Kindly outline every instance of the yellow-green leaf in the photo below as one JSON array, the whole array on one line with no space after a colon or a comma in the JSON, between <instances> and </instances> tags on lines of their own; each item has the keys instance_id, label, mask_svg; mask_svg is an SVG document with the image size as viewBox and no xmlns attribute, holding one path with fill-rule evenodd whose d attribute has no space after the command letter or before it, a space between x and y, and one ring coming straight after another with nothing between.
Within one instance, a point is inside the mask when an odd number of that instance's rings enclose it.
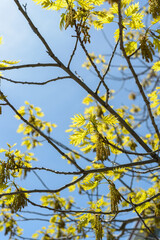
<instances>
[{"instance_id":1,"label":"yellow-green leaf","mask_svg":"<svg viewBox=\"0 0 160 240\"><path fill-rule=\"evenodd\" d=\"M156 71L160 71L160 61L158 61L154 63L152 67L153 70Z\"/></svg>"}]
</instances>

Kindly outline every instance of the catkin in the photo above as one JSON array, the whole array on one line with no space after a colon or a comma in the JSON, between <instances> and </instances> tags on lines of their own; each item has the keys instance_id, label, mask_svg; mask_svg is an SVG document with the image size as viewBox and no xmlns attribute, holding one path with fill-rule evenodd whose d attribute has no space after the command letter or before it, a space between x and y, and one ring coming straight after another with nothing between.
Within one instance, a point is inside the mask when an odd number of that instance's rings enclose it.
<instances>
[{"instance_id":1,"label":"catkin","mask_svg":"<svg viewBox=\"0 0 160 240\"><path fill-rule=\"evenodd\" d=\"M160 0L149 0L149 12L152 14L153 18L156 18L160 16Z\"/></svg>"}]
</instances>

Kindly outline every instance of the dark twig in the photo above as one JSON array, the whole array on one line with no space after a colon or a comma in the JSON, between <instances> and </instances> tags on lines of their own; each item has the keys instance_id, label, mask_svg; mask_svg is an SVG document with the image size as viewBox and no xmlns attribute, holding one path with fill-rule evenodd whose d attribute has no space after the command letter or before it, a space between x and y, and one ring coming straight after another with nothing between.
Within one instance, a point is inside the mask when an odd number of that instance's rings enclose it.
<instances>
[{"instance_id":1,"label":"dark twig","mask_svg":"<svg viewBox=\"0 0 160 240\"><path fill-rule=\"evenodd\" d=\"M79 41L82 48L90 62L93 67L99 78L103 84L107 92L107 95L109 95L109 89L105 82L103 77L101 76L100 72L97 67L96 65L90 56L81 38L79 29L75 23L76 34L77 32L77 37Z\"/></svg>"},{"instance_id":2,"label":"dark twig","mask_svg":"<svg viewBox=\"0 0 160 240\"><path fill-rule=\"evenodd\" d=\"M44 85L49 83L54 82L58 80L66 79L70 79L72 77L68 76L65 76L59 77L45 81L46 82L33 82L21 81L17 81L10 79L9 79L5 77L2 77L1 75L1 79L2 79L15 84L20 84L35 85Z\"/></svg>"},{"instance_id":3,"label":"dark twig","mask_svg":"<svg viewBox=\"0 0 160 240\"><path fill-rule=\"evenodd\" d=\"M72 60L76 51L78 43L78 37L76 40L75 46L73 50L72 54L68 63L68 66L67 67L69 68Z\"/></svg>"},{"instance_id":4,"label":"dark twig","mask_svg":"<svg viewBox=\"0 0 160 240\"><path fill-rule=\"evenodd\" d=\"M42 189L26 190L21 190L13 192L8 193L4 193L0 194L0 198L2 198L4 196L15 195L23 193L57 193L75 184L80 181L84 178L85 178L87 174L82 174L84 175L75 180L69 183L64 185L64 186L54 190L46 189L47 190Z\"/></svg>"},{"instance_id":5,"label":"dark twig","mask_svg":"<svg viewBox=\"0 0 160 240\"><path fill-rule=\"evenodd\" d=\"M140 47L138 47L133 53L128 56L128 58L132 57L133 55L137 53L140 49Z\"/></svg>"},{"instance_id":6,"label":"dark twig","mask_svg":"<svg viewBox=\"0 0 160 240\"><path fill-rule=\"evenodd\" d=\"M42 179L41 178L36 172L36 171L33 170L33 172L42 184L48 191L49 189Z\"/></svg>"},{"instance_id":7,"label":"dark twig","mask_svg":"<svg viewBox=\"0 0 160 240\"><path fill-rule=\"evenodd\" d=\"M119 38L115 46L110 59L108 65L108 66L105 73L104 72L103 79L104 79L110 69L111 64L116 51L117 47L119 43Z\"/></svg>"},{"instance_id":8,"label":"dark twig","mask_svg":"<svg viewBox=\"0 0 160 240\"><path fill-rule=\"evenodd\" d=\"M16 69L32 68L41 67L59 67L59 66L58 64L50 63L39 63L35 64L29 64L19 65L7 67L0 67L0 71L4 70L2 71L4 71Z\"/></svg>"},{"instance_id":9,"label":"dark twig","mask_svg":"<svg viewBox=\"0 0 160 240\"><path fill-rule=\"evenodd\" d=\"M77 38L79 41L82 48L90 62L95 70L99 78L102 80L102 77L98 69L97 68L97 67L89 54L80 36L80 32L79 29L75 23L75 29L77 34Z\"/></svg>"},{"instance_id":10,"label":"dark twig","mask_svg":"<svg viewBox=\"0 0 160 240\"><path fill-rule=\"evenodd\" d=\"M126 150L119 147L113 144L106 139L108 138L103 138L104 142L108 143L107 144L120 151L123 153L130 154L130 155L143 156L151 155L152 154L160 151L160 149L156 150L152 152L144 153L139 153L131 151Z\"/></svg>"},{"instance_id":11,"label":"dark twig","mask_svg":"<svg viewBox=\"0 0 160 240\"><path fill-rule=\"evenodd\" d=\"M117 171L118 173L118 169L125 168L129 171L131 170L129 168L137 166L143 166L148 164L155 163L155 160L153 159L150 160L149 160L137 162L128 163L114 166L110 167L99 168L87 170L79 171L67 172L54 170L42 167L34 167L30 168L24 167L10 168L11 170L14 169L21 169L30 170L39 170L48 171L56 174L69 175L77 175L93 173L107 173L109 171Z\"/></svg>"},{"instance_id":12,"label":"dark twig","mask_svg":"<svg viewBox=\"0 0 160 240\"><path fill-rule=\"evenodd\" d=\"M151 173L151 172L160 170L160 167L156 167L154 168L150 168L147 170L143 171L133 170L134 169L130 170L128 171L131 171L134 173L141 174Z\"/></svg>"},{"instance_id":13,"label":"dark twig","mask_svg":"<svg viewBox=\"0 0 160 240\"><path fill-rule=\"evenodd\" d=\"M116 51L119 41L119 38L115 46L110 59L108 66L103 76L103 81L102 80L100 81L96 90L96 92L97 94L100 87L102 82L103 82L105 77L109 71L110 69L111 63ZM107 94L106 98L107 98L106 102L108 102L109 97L109 93L107 90Z\"/></svg>"},{"instance_id":14,"label":"dark twig","mask_svg":"<svg viewBox=\"0 0 160 240\"><path fill-rule=\"evenodd\" d=\"M0 106L7 106L7 104L5 103L0 103Z\"/></svg>"}]
</instances>

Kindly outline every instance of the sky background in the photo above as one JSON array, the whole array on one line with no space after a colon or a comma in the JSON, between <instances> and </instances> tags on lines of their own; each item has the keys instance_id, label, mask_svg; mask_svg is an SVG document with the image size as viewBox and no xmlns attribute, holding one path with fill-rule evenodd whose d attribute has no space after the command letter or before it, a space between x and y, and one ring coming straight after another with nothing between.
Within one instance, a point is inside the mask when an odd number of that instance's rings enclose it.
<instances>
[{"instance_id":1,"label":"sky background","mask_svg":"<svg viewBox=\"0 0 160 240\"><path fill-rule=\"evenodd\" d=\"M71 122L70 118L77 113L83 113L84 107L81 103L86 94L78 85L71 80L66 79L43 86L27 86L14 84L1 80L1 89L7 96L9 100L17 109L24 104L24 101L27 100L35 106L40 106L45 114L44 120L56 123L58 127L54 130L52 136L59 141L69 145L68 135L65 131ZM42 44L29 27L27 22L19 11L13 0L0 0L0 15L2 20L0 22L0 36L3 36L3 43L0 47L0 60L20 60L20 64L53 62L46 52ZM22 3L27 3L27 11L33 22L38 28L52 48L55 54L64 62L68 62L75 43L75 38L71 37L74 33L72 29L60 31L59 26L60 13L43 10L32 1L19 1ZM7 148L6 143L12 144L17 143L17 148L26 151L25 147L20 147L22 134L16 134L17 127L21 122L14 118L14 112L7 107L4 107L0 116L0 148ZM4 73L5 77L15 80L26 81L45 81L63 74L58 68L35 68L37 69L18 70L8 71ZM58 153L45 143L44 147L35 149L35 155L40 161L35 165L50 167L57 170L67 170L68 166ZM62 176L59 177L41 172L41 176L43 180L49 188L54 188L62 186L67 179ZM86 59L80 50L72 67L77 73L82 72L92 86L93 82L93 76L88 74L85 69L80 69L83 62ZM47 223L35 221L33 225L29 222L25 222L24 229L24 236L29 236L37 230ZM44 188L34 175L30 173L30 176L24 184L23 180L20 184L29 189L39 188L42 189ZM89 46L91 52L96 48L99 53L99 43L101 42L102 34L95 36L93 41L94 47ZM32 194L32 200L38 201L40 194ZM0 239L8 239L8 236L4 237L3 233L0 233ZM34 210L29 205L29 211ZM70 176L67 180L71 180Z\"/></svg>"},{"instance_id":2,"label":"sky background","mask_svg":"<svg viewBox=\"0 0 160 240\"><path fill-rule=\"evenodd\" d=\"M4 94L7 95L8 99L17 109L24 104L24 101L27 100L35 106L40 106L45 114L44 120L57 124L57 128L53 130L52 137L69 146L68 134L65 131L71 123L70 118L77 113L83 113L85 106L81 104L83 99L88 94L77 85L73 80L65 79L42 86L20 85L11 83L1 80L1 89ZM0 60L20 60L20 64L37 63L53 63L51 58L47 54L43 45L29 27L27 22L19 11L13 0L0 0L0 14L1 18L0 25L0 36L3 36L3 43L0 47ZM60 31L59 26L60 13L43 10L31 0L26 0L19 3L27 3L27 12L31 19L42 34L47 40L53 51L62 62L67 63L74 47L75 41L73 29L68 28L67 30ZM22 134L16 134L17 127L21 122L14 118L14 112L7 107L3 107L0 117L0 148L7 148L6 143L12 144L17 143L17 148L25 152L25 147L20 147ZM63 74L62 70L51 68L39 68L23 70L15 70L3 72L3 76L18 81L45 81ZM35 155L40 161L35 165L50 167L57 170L65 170L70 168L62 158L49 145L45 144L43 147L39 147L34 150ZM77 72L92 89L96 90L97 81L97 77L93 75L85 69L80 67L86 59L85 55L79 47L78 53L75 57L71 66L72 71ZM108 54L113 52L104 39L102 32L91 29L91 34L92 38L91 45L87 44L87 48L89 52L95 52L95 54ZM54 188L62 186L67 178L55 176L51 178L42 171L41 176L49 188ZM24 183L22 182L27 189L44 188L32 173L30 174L30 178ZM24 233L29 235L42 226L41 222L35 222L33 226L26 222ZM128 96L117 92L116 97L119 101L113 99L113 104L117 107L129 100ZM113 37L113 33L116 27L115 25L108 25L104 30L114 47ZM117 81L108 82L109 88L119 90L122 85ZM118 64L119 60L115 59L112 64ZM6 239L0 232L0 239ZM37 199L34 193L31 200ZM113 74L117 74L116 68ZM72 179L68 176L67 181ZM130 82L130 88L133 82Z\"/></svg>"}]
</instances>

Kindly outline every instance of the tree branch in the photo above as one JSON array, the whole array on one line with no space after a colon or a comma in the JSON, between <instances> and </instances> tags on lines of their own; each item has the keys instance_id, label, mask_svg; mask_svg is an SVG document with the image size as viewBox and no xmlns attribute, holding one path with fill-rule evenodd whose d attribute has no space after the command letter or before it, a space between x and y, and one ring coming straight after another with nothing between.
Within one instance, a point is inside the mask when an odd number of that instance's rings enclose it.
<instances>
[{"instance_id":1,"label":"tree branch","mask_svg":"<svg viewBox=\"0 0 160 240\"><path fill-rule=\"evenodd\" d=\"M23 81L25 82L21 81L17 81L10 79L9 79L5 77L2 77L1 75L0 79L2 79L15 84L20 84L35 85L43 85L47 84L51 82L54 82L58 80L66 79L70 79L72 77L68 76L65 76L59 77L52 79L42 82L31 82Z\"/></svg>"},{"instance_id":2,"label":"tree branch","mask_svg":"<svg viewBox=\"0 0 160 240\"><path fill-rule=\"evenodd\" d=\"M48 63L39 63L35 64L27 64L15 66L5 67L0 67L0 71L4 70L2 71L4 71L16 69L32 68L41 67L59 67L59 65L58 64Z\"/></svg>"},{"instance_id":3,"label":"tree branch","mask_svg":"<svg viewBox=\"0 0 160 240\"><path fill-rule=\"evenodd\" d=\"M54 190L46 189L45 190L43 189L26 190L20 190L13 192L8 193L4 193L0 194L0 198L2 198L4 196L15 195L25 193L57 193L75 184L80 181L84 178L85 178L87 174L82 174L84 175L80 177L74 181L71 182L67 184L60 188Z\"/></svg>"}]
</instances>

